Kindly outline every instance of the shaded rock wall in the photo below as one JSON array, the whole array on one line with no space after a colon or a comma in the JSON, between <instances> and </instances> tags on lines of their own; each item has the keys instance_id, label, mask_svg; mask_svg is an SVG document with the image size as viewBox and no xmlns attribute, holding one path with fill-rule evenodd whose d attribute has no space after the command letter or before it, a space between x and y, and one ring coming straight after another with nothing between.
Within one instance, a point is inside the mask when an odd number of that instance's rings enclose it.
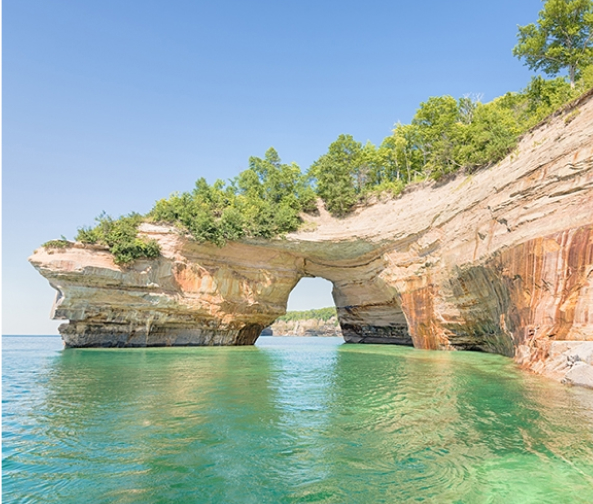
<instances>
[{"instance_id":1,"label":"shaded rock wall","mask_svg":"<svg viewBox=\"0 0 593 504\"><path fill-rule=\"evenodd\" d=\"M377 201L343 219L333 219L322 207L303 229L282 239L231 243L222 248L195 243L170 227L143 224L140 231L160 242L163 254L158 260L139 261L126 270L115 265L106 250L79 245L63 250L37 250L30 260L58 291L53 317L70 320L59 329L69 346L224 345L253 343L262 329L284 314L289 293L303 276L319 276L331 281L342 333L347 342L411 344L418 348L483 350L513 356L525 366L544 373L555 342L593 340L593 101L590 94L575 105L580 113L560 112L524 137L515 151L498 165L444 182L416 184L394 200Z\"/></svg>"}]
</instances>

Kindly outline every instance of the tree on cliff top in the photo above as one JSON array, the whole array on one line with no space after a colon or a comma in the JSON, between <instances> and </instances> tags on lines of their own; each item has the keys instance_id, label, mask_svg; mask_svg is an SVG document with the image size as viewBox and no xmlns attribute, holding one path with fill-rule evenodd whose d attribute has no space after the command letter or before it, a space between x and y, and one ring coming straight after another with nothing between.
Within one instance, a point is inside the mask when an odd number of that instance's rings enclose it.
<instances>
[{"instance_id":1,"label":"tree on cliff top","mask_svg":"<svg viewBox=\"0 0 593 504\"><path fill-rule=\"evenodd\" d=\"M192 193L174 194L170 198L158 200L149 215L155 222L179 223L199 242L210 242L222 247L227 241L237 240L247 237L271 238L298 229L301 219L299 213L316 211L316 195L295 163L283 164L277 152L271 147L266 153L264 158L254 157L249 158L249 168L243 171L228 184L219 179L210 186L204 178L198 180Z\"/></svg>"},{"instance_id":2,"label":"tree on cliff top","mask_svg":"<svg viewBox=\"0 0 593 504\"><path fill-rule=\"evenodd\" d=\"M328 152L320 157L310 168L309 175L315 179L317 195L324 201L327 211L336 216L343 216L350 212L357 201L357 188L354 182L361 165L361 157L362 145L351 136L342 134L329 147Z\"/></svg>"},{"instance_id":3,"label":"tree on cliff top","mask_svg":"<svg viewBox=\"0 0 593 504\"><path fill-rule=\"evenodd\" d=\"M524 61L531 70L541 70L550 75L556 75L563 69L567 69L571 87L573 88L581 70L588 65L593 64L593 0L545 0L544 8L540 11L537 23L519 27L518 37L519 41L513 50L513 54Z\"/></svg>"}]
</instances>

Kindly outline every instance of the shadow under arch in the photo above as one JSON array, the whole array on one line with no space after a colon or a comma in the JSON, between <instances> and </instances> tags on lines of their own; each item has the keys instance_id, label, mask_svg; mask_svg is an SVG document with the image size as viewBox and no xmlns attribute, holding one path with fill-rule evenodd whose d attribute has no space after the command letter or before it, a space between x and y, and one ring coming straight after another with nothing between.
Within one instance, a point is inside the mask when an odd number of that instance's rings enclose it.
<instances>
[{"instance_id":1,"label":"shadow under arch","mask_svg":"<svg viewBox=\"0 0 593 504\"><path fill-rule=\"evenodd\" d=\"M381 256L367 262L355 265L325 264L310 260L305 261L302 275L292 288L287 298L288 309L307 309L306 304L288 302L294 291L300 296L304 285L312 279L320 286L331 284L331 297L336 308L338 321L345 343L359 343L392 344L408 346L414 346L406 316L401 307L401 300L397 289L385 282L381 276L384 266ZM328 293L321 293L320 298L330 303ZM271 331L265 329L262 335L272 335Z\"/></svg>"},{"instance_id":2,"label":"shadow under arch","mask_svg":"<svg viewBox=\"0 0 593 504\"><path fill-rule=\"evenodd\" d=\"M347 262L338 262L330 264L309 260L304 264L307 275L324 277L333 284L333 297L337 309L339 323L346 343L356 343L394 344L398 345L414 346L409 329L409 324L405 314L401 307L401 297L397 289L383 278L385 270L385 261L381 254L373 254L364 261L357 260L354 264Z\"/></svg>"}]
</instances>

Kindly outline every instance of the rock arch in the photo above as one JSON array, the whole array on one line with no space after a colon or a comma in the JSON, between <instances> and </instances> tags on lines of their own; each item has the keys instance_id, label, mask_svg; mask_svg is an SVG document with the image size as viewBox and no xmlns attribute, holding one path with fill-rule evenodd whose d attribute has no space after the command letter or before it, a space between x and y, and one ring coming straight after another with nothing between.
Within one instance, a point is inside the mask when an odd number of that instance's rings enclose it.
<instances>
[{"instance_id":1,"label":"rock arch","mask_svg":"<svg viewBox=\"0 0 593 504\"><path fill-rule=\"evenodd\" d=\"M117 266L106 249L78 244L59 250L38 249L29 260L58 291L53 316L70 321L59 328L66 343L71 346L223 345L252 344L261 330L284 313L289 293L303 276L318 276L333 282L339 318L346 341L409 344L426 349L474 349L513 355L532 366L548 357L553 342L593 339L593 97L591 93L578 103L580 113L565 121L568 108L524 136L514 153L496 166L466 177L460 175L444 184L420 183L395 198L370 204L341 219L332 218L321 208L318 216L308 216L303 231L272 240L248 240L219 247L193 242L171 227L143 224L139 232L159 241L163 255L155 260L138 261L126 270Z\"/></svg>"},{"instance_id":2,"label":"rock arch","mask_svg":"<svg viewBox=\"0 0 593 504\"><path fill-rule=\"evenodd\" d=\"M268 243L232 243L220 249L211 245L192 242L166 226L143 225L142 231L163 244L163 258L150 261L138 261L126 270L116 266L108 252L97 247L76 245L69 249L56 251L38 250L31 260L57 291L52 317L70 321L59 328L67 346L158 346L181 345L232 345L253 344L263 328L285 313L288 297L302 277L321 277L333 284L333 295L345 341L355 343L388 343L409 345L413 343L397 289L384 278L385 258L382 250L362 246L362 253L351 247L344 253L338 248L333 251L336 257L320 257L327 253L322 247L308 252L306 256L273 247Z\"/></svg>"}]
</instances>

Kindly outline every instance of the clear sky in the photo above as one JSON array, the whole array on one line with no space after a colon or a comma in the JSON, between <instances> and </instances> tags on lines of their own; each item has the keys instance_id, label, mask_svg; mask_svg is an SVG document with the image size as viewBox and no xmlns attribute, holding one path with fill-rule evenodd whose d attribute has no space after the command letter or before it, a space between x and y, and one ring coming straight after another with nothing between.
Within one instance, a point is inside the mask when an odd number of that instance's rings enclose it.
<instances>
[{"instance_id":1,"label":"clear sky","mask_svg":"<svg viewBox=\"0 0 593 504\"><path fill-rule=\"evenodd\" d=\"M296 161L304 171L342 133L352 134L358 141L379 143L398 121L409 122L419 103L434 95L480 93L486 100L527 85L531 73L510 53L516 42L517 25L535 21L542 5L539 0L455 1L299 1L99 0L3 0L3 334L55 334L58 323L48 320L54 292L26 259L39 244L62 235L72 239L78 227L91 224L101 210L115 216L133 211L147 212L156 200L178 190L190 190L198 177L230 179L247 166L249 155L261 156L273 145L285 162ZM288 306L296 310L330 305L329 282L301 281Z\"/></svg>"}]
</instances>

